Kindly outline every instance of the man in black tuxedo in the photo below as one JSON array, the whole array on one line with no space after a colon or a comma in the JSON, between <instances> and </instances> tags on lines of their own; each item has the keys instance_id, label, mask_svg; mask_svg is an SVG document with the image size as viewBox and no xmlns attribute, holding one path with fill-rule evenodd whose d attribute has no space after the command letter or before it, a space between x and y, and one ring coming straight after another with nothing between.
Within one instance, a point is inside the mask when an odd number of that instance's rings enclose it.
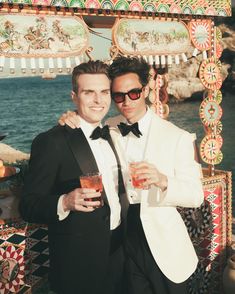
<instances>
[{"instance_id":1,"label":"man in black tuxedo","mask_svg":"<svg viewBox=\"0 0 235 294\"><path fill-rule=\"evenodd\" d=\"M100 128L101 121L108 111L111 103L110 90L110 81L107 74L107 65L100 61L89 61L74 68L72 76L72 84L73 88L71 95L81 121L81 128L73 129L66 127L57 126L44 133L39 134L34 140L32 144L29 168L20 205L20 212L25 221L48 224L48 230L50 257L50 268L49 279L52 290L60 294L123 294L122 285L123 262L121 216L121 189L122 177L120 171L119 161L108 131ZM97 171L102 174L103 192L98 192L93 189L81 188L79 177L84 174ZM98 209L100 202L96 198L101 196L104 200L104 205Z\"/></svg>"}]
</instances>

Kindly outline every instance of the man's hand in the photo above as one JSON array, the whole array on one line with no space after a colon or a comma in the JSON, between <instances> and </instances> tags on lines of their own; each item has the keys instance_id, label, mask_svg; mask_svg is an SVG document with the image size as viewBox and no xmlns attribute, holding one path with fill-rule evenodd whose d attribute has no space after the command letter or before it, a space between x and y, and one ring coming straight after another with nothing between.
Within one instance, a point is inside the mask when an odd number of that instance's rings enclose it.
<instances>
[{"instance_id":1,"label":"man's hand","mask_svg":"<svg viewBox=\"0 0 235 294\"><path fill-rule=\"evenodd\" d=\"M92 201L92 198L101 197L101 193L97 192L93 189L83 188L76 188L76 189L72 191L65 195L62 202L64 211L77 211L90 212L94 211L95 208L100 206L100 201Z\"/></svg>"},{"instance_id":2,"label":"man's hand","mask_svg":"<svg viewBox=\"0 0 235 294\"><path fill-rule=\"evenodd\" d=\"M66 113L62 114L58 121L58 123L62 126L67 125L71 128L73 129L81 127L80 126L80 121L79 117L76 112L72 111L67 111Z\"/></svg>"},{"instance_id":3,"label":"man's hand","mask_svg":"<svg viewBox=\"0 0 235 294\"><path fill-rule=\"evenodd\" d=\"M135 172L136 178L140 180L143 179L145 180L143 184L143 189L148 189L153 185L157 186L158 187L164 192L167 188L168 183L167 176L166 176L158 171L158 170L154 165L144 161L141 162L131 163L131 168L134 168Z\"/></svg>"}]
</instances>

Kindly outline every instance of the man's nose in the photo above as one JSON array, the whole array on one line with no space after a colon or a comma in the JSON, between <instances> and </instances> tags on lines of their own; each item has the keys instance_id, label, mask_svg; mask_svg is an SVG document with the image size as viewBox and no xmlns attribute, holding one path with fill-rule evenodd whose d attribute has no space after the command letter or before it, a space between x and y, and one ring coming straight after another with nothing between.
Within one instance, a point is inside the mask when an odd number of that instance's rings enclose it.
<instances>
[{"instance_id":1,"label":"man's nose","mask_svg":"<svg viewBox=\"0 0 235 294\"><path fill-rule=\"evenodd\" d=\"M130 103L131 101L131 100L128 95L127 92L124 97L124 99L123 103L126 105Z\"/></svg>"},{"instance_id":2,"label":"man's nose","mask_svg":"<svg viewBox=\"0 0 235 294\"><path fill-rule=\"evenodd\" d=\"M94 97L94 101L97 103L100 103L102 99L102 95L98 93L95 93Z\"/></svg>"}]
</instances>

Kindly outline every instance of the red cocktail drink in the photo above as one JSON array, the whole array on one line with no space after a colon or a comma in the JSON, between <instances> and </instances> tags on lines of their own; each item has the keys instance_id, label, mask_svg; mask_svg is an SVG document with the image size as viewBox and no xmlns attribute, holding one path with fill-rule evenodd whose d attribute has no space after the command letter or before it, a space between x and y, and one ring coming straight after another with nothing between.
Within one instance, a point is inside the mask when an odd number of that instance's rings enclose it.
<instances>
[{"instance_id":1,"label":"red cocktail drink","mask_svg":"<svg viewBox=\"0 0 235 294\"><path fill-rule=\"evenodd\" d=\"M101 192L103 191L102 176L100 173L88 173L90 174L80 176L80 183L82 188L87 188L96 190L96 192ZM87 198L86 201L100 201L100 203L101 203L99 207L102 207L104 204L102 197L101 196L99 197L91 198Z\"/></svg>"},{"instance_id":2,"label":"red cocktail drink","mask_svg":"<svg viewBox=\"0 0 235 294\"><path fill-rule=\"evenodd\" d=\"M136 174L136 169L134 161L133 163L130 163L129 168L129 170L130 174L133 187L137 189L144 189L144 184L146 180L147 179L140 179L138 178L138 174Z\"/></svg>"},{"instance_id":3,"label":"red cocktail drink","mask_svg":"<svg viewBox=\"0 0 235 294\"><path fill-rule=\"evenodd\" d=\"M131 174L132 183L133 187L139 189L143 189L143 185L146 180L144 179L138 179L137 175L135 174Z\"/></svg>"}]
</instances>

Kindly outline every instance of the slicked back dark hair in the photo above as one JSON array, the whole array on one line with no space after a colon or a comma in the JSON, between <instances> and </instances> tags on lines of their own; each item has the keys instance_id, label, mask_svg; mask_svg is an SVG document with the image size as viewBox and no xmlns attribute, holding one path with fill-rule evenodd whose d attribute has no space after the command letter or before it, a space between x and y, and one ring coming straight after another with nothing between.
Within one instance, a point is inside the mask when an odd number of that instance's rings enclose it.
<instances>
[{"instance_id":1,"label":"slicked back dark hair","mask_svg":"<svg viewBox=\"0 0 235 294\"><path fill-rule=\"evenodd\" d=\"M128 58L130 57L117 57L110 66L109 69L109 76L112 82L116 77L129 73L134 73L138 75L140 83L143 85L141 86L145 86L148 84L150 67L148 63L142 58L140 59L136 57Z\"/></svg>"},{"instance_id":2,"label":"slicked back dark hair","mask_svg":"<svg viewBox=\"0 0 235 294\"><path fill-rule=\"evenodd\" d=\"M105 74L109 79L108 70L108 65L103 62L99 60L94 61L90 60L90 61L82 63L74 68L72 74L72 88L75 93L79 92L78 91L78 85L77 81L79 76L82 74Z\"/></svg>"}]
</instances>

